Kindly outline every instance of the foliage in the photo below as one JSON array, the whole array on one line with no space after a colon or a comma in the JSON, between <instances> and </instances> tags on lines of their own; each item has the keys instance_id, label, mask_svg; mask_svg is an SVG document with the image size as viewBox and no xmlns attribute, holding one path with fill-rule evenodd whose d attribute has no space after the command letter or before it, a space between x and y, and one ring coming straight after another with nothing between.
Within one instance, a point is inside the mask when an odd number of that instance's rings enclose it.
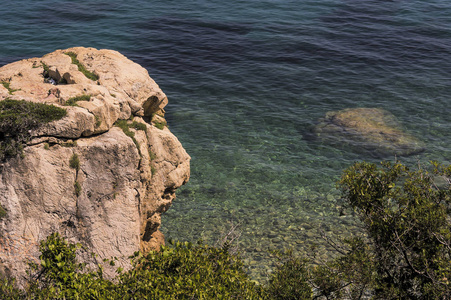
<instances>
[{"instance_id":1,"label":"foliage","mask_svg":"<svg viewBox=\"0 0 451 300\"><path fill-rule=\"evenodd\" d=\"M18 288L17 288L15 280L13 279L4 278L0 277L0 294L2 297L2 299L15 300L26 299L26 296L24 292Z\"/></svg>"},{"instance_id":2,"label":"foliage","mask_svg":"<svg viewBox=\"0 0 451 300\"><path fill-rule=\"evenodd\" d=\"M152 251L145 255L138 252L132 258L132 268L127 271L117 269L118 276L112 280L104 280L101 266L97 271L88 270L85 265L76 263L75 252L78 246L70 244L55 233L41 244L41 265L34 266L35 274L31 279L25 294L14 288L12 281L0 281L0 290L6 295L15 295L11 299L235 299L451 299L450 285L451 267L451 220L448 215L450 211L451 193L450 182L451 168L435 164L431 172L421 169L412 171L400 163L383 163L381 167L367 163L358 163L344 171L340 184L345 201L352 207L364 226L365 234L345 240L339 244L327 239L339 256L319 266L311 267L306 259L293 256L290 252L280 256L280 263L271 275L267 285L259 286L253 283L244 271L243 263L239 257L230 253L228 243L221 247L210 247L202 244L180 243L161 247L160 252Z\"/></svg>"},{"instance_id":3,"label":"foliage","mask_svg":"<svg viewBox=\"0 0 451 300\"><path fill-rule=\"evenodd\" d=\"M414 171L399 163L383 163L379 169L375 164L364 163L355 164L344 172L340 182L345 198L363 223L368 236L371 255L364 258L372 261L376 275L375 281L369 280L368 275L360 278L373 282L372 289L376 298L391 299L407 298L424 299L432 299L451 298L451 286L448 280L451 275L451 221L449 217L451 198L450 180L451 174L451 166L444 167L434 163L434 169L431 173L421 168ZM351 262L363 262L363 258L355 257ZM438 178L445 182L444 186L437 185Z\"/></svg>"},{"instance_id":4,"label":"foliage","mask_svg":"<svg viewBox=\"0 0 451 300\"><path fill-rule=\"evenodd\" d=\"M307 266L307 260L299 258L293 256L291 252L288 252L283 255L279 253L279 255L281 262L275 271L271 276L266 293L267 298L272 299L290 300L303 299L312 299L312 290L308 282L309 276Z\"/></svg>"},{"instance_id":5,"label":"foliage","mask_svg":"<svg viewBox=\"0 0 451 300\"><path fill-rule=\"evenodd\" d=\"M315 297L324 297L327 299L365 299L369 297L371 293L371 288L374 284L375 277L374 262L369 246L362 238L356 237L345 240L343 245L331 244L341 254L338 258L329 261L312 269L311 274L310 282L315 291Z\"/></svg>"},{"instance_id":6,"label":"foliage","mask_svg":"<svg viewBox=\"0 0 451 300\"><path fill-rule=\"evenodd\" d=\"M61 119L67 114L66 110L55 106L46 104L29 102L24 100L18 100L6 99L0 102L0 161L1 161L8 157L14 156L21 153L23 148L23 144L27 142L30 138L30 131L37 128L45 123Z\"/></svg>"},{"instance_id":7,"label":"foliage","mask_svg":"<svg viewBox=\"0 0 451 300\"><path fill-rule=\"evenodd\" d=\"M64 105L69 106L77 106L77 102L80 101L90 101L91 97L91 95L79 95L81 96L72 97L67 100L64 104Z\"/></svg>"},{"instance_id":8,"label":"foliage","mask_svg":"<svg viewBox=\"0 0 451 300\"><path fill-rule=\"evenodd\" d=\"M126 299L259 299L256 285L250 281L243 269L243 265L239 257L230 255L226 249L209 247L200 243L196 245L187 242L183 243L178 242L172 247L162 247L159 252L153 251L144 256L136 254L133 260L134 267L131 271L120 275L120 283L125 289Z\"/></svg>"},{"instance_id":9,"label":"foliage","mask_svg":"<svg viewBox=\"0 0 451 300\"><path fill-rule=\"evenodd\" d=\"M142 156L142 155L139 142L135 139L135 133L129 130L131 129L129 128L133 128L146 131L145 130L147 129L141 129L144 127L137 125L141 123L139 123L135 121L131 124L128 124L127 120L118 120L115 122L115 126L117 126L122 129L122 130L127 136L131 138L137 148L138 151L140 156ZM146 125L144 124L143 124L144 126Z\"/></svg>"},{"instance_id":10,"label":"foliage","mask_svg":"<svg viewBox=\"0 0 451 300\"><path fill-rule=\"evenodd\" d=\"M165 122L161 122L155 121L153 122L155 126L156 127L161 130L163 130L166 125L167 127L167 123Z\"/></svg>"},{"instance_id":11,"label":"foliage","mask_svg":"<svg viewBox=\"0 0 451 300\"><path fill-rule=\"evenodd\" d=\"M64 142L60 143L61 146L66 147L76 147L77 145L77 141L72 141L71 140Z\"/></svg>"},{"instance_id":12,"label":"foliage","mask_svg":"<svg viewBox=\"0 0 451 300\"><path fill-rule=\"evenodd\" d=\"M133 121L131 125L128 127L138 130L146 131L147 129L147 128L146 124L135 121Z\"/></svg>"},{"instance_id":13,"label":"foliage","mask_svg":"<svg viewBox=\"0 0 451 300\"><path fill-rule=\"evenodd\" d=\"M57 233L52 233L45 241L41 241L40 246L40 264L31 264L30 277L27 290L27 299L119 299L109 297L109 289L114 285L109 281L104 279L101 267L96 271L88 270L85 264L76 262L76 252L82 245L69 243Z\"/></svg>"},{"instance_id":14,"label":"foliage","mask_svg":"<svg viewBox=\"0 0 451 300\"><path fill-rule=\"evenodd\" d=\"M103 277L103 268L99 265L96 271L88 269L85 264L76 262L76 251L82 246L69 243L57 233L53 233L44 241L40 242L40 264L31 264L30 275L25 294L15 287L13 281L0 281L0 290L5 295L16 295L14 299L262 299L259 288L249 280L239 257L231 255L224 249L211 247L201 244L194 245L190 243L176 243L172 246L162 246L159 252L153 251L144 256L138 252L132 257L132 269L128 271L117 268L118 277L114 280L108 280ZM110 265L114 265L114 261L110 261Z\"/></svg>"},{"instance_id":15,"label":"foliage","mask_svg":"<svg viewBox=\"0 0 451 300\"><path fill-rule=\"evenodd\" d=\"M86 69L84 65L77 59L77 54L73 52L66 52L65 54L71 57L72 63L73 64L77 65L79 71L83 73L87 78L92 80L95 81L99 79L99 76L92 72Z\"/></svg>"},{"instance_id":16,"label":"foliage","mask_svg":"<svg viewBox=\"0 0 451 300\"><path fill-rule=\"evenodd\" d=\"M78 155L75 153L74 152L69 161L69 163L70 167L78 171L80 167L80 161Z\"/></svg>"},{"instance_id":17,"label":"foliage","mask_svg":"<svg viewBox=\"0 0 451 300\"><path fill-rule=\"evenodd\" d=\"M13 95L14 92L19 90L17 89L12 89L10 86L10 82L2 81L1 84L7 89L9 94L12 95Z\"/></svg>"},{"instance_id":18,"label":"foliage","mask_svg":"<svg viewBox=\"0 0 451 300\"><path fill-rule=\"evenodd\" d=\"M4 208L0 205L0 219L4 218L7 214L7 213Z\"/></svg>"},{"instance_id":19,"label":"foliage","mask_svg":"<svg viewBox=\"0 0 451 300\"><path fill-rule=\"evenodd\" d=\"M81 187L80 183L77 181L75 181L74 186L76 196L79 197L81 193L82 188Z\"/></svg>"},{"instance_id":20,"label":"foliage","mask_svg":"<svg viewBox=\"0 0 451 300\"><path fill-rule=\"evenodd\" d=\"M154 152L153 153L149 147L149 152L148 150L149 154L149 157L151 161L155 160L156 158L156 154Z\"/></svg>"}]
</instances>

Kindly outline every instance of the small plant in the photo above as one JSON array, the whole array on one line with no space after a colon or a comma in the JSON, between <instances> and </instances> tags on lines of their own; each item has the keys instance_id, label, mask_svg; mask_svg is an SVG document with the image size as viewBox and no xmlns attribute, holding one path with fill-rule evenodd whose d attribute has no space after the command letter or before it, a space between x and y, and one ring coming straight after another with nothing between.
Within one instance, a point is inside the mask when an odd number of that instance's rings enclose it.
<instances>
[{"instance_id":1,"label":"small plant","mask_svg":"<svg viewBox=\"0 0 451 300\"><path fill-rule=\"evenodd\" d=\"M82 188L81 187L81 186L78 181L75 181L74 186L75 191L75 195L78 197L80 196Z\"/></svg>"},{"instance_id":2,"label":"small plant","mask_svg":"<svg viewBox=\"0 0 451 300\"><path fill-rule=\"evenodd\" d=\"M131 125L129 126L137 130L147 131L145 130L147 130L147 126L144 124L139 122L133 121Z\"/></svg>"},{"instance_id":3,"label":"small plant","mask_svg":"<svg viewBox=\"0 0 451 300\"><path fill-rule=\"evenodd\" d=\"M99 116L95 115L94 115L96 122L95 124L96 128L100 126L102 122Z\"/></svg>"},{"instance_id":4,"label":"small plant","mask_svg":"<svg viewBox=\"0 0 451 300\"><path fill-rule=\"evenodd\" d=\"M48 77L50 75L48 75L50 70L48 65L47 65L43 62L41 60L41 66L42 66L44 71L43 72L44 77Z\"/></svg>"},{"instance_id":5,"label":"small plant","mask_svg":"<svg viewBox=\"0 0 451 300\"><path fill-rule=\"evenodd\" d=\"M153 166L151 166L151 174L154 175L155 175L157 171L155 167Z\"/></svg>"},{"instance_id":6,"label":"small plant","mask_svg":"<svg viewBox=\"0 0 451 300\"><path fill-rule=\"evenodd\" d=\"M154 121L153 124L154 122L154 126L161 130L163 130L166 125L167 127L167 123L166 122L162 122Z\"/></svg>"},{"instance_id":7,"label":"small plant","mask_svg":"<svg viewBox=\"0 0 451 300\"><path fill-rule=\"evenodd\" d=\"M14 92L19 90L21 89L12 89L10 86L10 82L2 81L1 84L7 89L9 94L12 95L13 95Z\"/></svg>"},{"instance_id":8,"label":"small plant","mask_svg":"<svg viewBox=\"0 0 451 300\"><path fill-rule=\"evenodd\" d=\"M77 145L77 141L66 141L68 142L64 142L60 144L61 146L66 147L76 147Z\"/></svg>"},{"instance_id":9,"label":"small plant","mask_svg":"<svg viewBox=\"0 0 451 300\"><path fill-rule=\"evenodd\" d=\"M151 161L155 160L156 158L156 154L152 152L150 148L149 149L149 157Z\"/></svg>"},{"instance_id":10,"label":"small plant","mask_svg":"<svg viewBox=\"0 0 451 300\"><path fill-rule=\"evenodd\" d=\"M78 171L79 171L80 165L80 163L78 155L75 152L71 157L69 163L70 167Z\"/></svg>"},{"instance_id":11,"label":"small plant","mask_svg":"<svg viewBox=\"0 0 451 300\"><path fill-rule=\"evenodd\" d=\"M129 130L133 126L128 124L127 120L118 120L115 122L115 126L116 126L122 129L122 130L126 135L132 139L138 150L140 157L142 157L142 152L141 154L140 146L139 142L135 139L135 133Z\"/></svg>"},{"instance_id":12,"label":"small plant","mask_svg":"<svg viewBox=\"0 0 451 300\"><path fill-rule=\"evenodd\" d=\"M71 57L72 63L73 64L77 65L79 71L83 73L87 78L93 80L93 81L97 81L99 78L99 76L92 72L87 70L83 64L77 59L77 54L73 52L66 52L65 54Z\"/></svg>"},{"instance_id":13,"label":"small plant","mask_svg":"<svg viewBox=\"0 0 451 300\"><path fill-rule=\"evenodd\" d=\"M90 101L91 97L91 95L79 95L81 96L72 97L67 100L64 104L66 106L77 106L77 102L80 101Z\"/></svg>"},{"instance_id":14,"label":"small plant","mask_svg":"<svg viewBox=\"0 0 451 300\"><path fill-rule=\"evenodd\" d=\"M49 150L49 143L44 143L44 148L45 150Z\"/></svg>"},{"instance_id":15,"label":"small plant","mask_svg":"<svg viewBox=\"0 0 451 300\"><path fill-rule=\"evenodd\" d=\"M4 208L0 205L0 219L4 218L7 214L7 213Z\"/></svg>"}]
</instances>

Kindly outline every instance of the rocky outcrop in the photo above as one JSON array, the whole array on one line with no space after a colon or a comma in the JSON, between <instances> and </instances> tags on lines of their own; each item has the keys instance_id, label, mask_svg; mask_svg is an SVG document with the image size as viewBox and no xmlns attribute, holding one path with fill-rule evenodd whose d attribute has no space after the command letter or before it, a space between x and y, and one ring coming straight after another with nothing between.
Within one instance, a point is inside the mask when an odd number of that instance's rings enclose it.
<instances>
[{"instance_id":1,"label":"rocky outcrop","mask_svg":"<svg viewBox=\"0 0 451 300\"><path fill-rule=\"evenodd\" d=\"M328 112L325 117L319 120L318 124L314 129L314 133L317 139L331 144L349 147L359 150L365 150L376 156L399 155L410 155L424 151L424 144L415 137L407 133L402 130L394 115L382 109L374 108L355 108L336 111Z\"/></svg>"},{"instance_id":2,"label":"rocky outcrop","mask_svg":"<svg viewBox=\"0 0 451 300\"><path fill-rule=\"evenodd\" d=\"M4 211L0 217L0 270L20 278L25 272L27 260L36 260L38 256L38 243L52 232L58 231L72 242L80 242L88 247L82 254L89 260L88 253L95 252L102 258L117 257L123 266L127 266L129 256L139 250L146 251L157 247L165 241L159 229L162 215L169 207L175 196L175 190L189 179L189 157L178 140L165 125L164 108L167 103L167 97L150 77L145 69L115 51L89 48L73 48L53 52L42 57L19 61L0 68L0 100L13 99L44 103L62 107L67 110L67 116L42 126L31 132L32 138L25 147L22 156L10 158L2 164L0 174L0 206Z\"/></svg>"}]
</instances>

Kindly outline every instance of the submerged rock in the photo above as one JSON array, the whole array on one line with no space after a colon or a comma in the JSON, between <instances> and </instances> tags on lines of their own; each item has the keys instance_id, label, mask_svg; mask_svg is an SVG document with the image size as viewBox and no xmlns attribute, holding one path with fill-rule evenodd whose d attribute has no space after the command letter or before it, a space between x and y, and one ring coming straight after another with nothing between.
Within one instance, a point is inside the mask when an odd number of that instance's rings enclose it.
<instances>
[{"instance_id":1,"label":"submerged rock","mask_svg":"<svg viewBox=\"0 0 451 300\"><path fill-rule=\"evenodd\" d=\"M89 48L72 48L53 52L42 57L19 61L0 68L0 101L7 99L24 100L55 105L67 110L66 116L59 120L48 123L30 132L31 136L24 148L22 157L12 157L0 163L0 206L5 213L0 219L0 271L21 278L25 273L28 260L38 261L38 242L56 230L72 242L79 242L87 246L84 259L89 262L91 252L99 254L100 259L118 257L120 265L127 267L129 262L128 257L138 250L146 251L157 248L165 241L160 231L161 216L171 205L177 188L188 181L190 172L189 165L190 158L176 137L164 125L164 107L167 103L167 97L150 77L145 69L115 51ZM0 138L9 134L0 132Z\"/></svg>"},{"instance_id":2,"label":"submerged rock","mask_svg":"<svg viewBox=\"0 0 451 300\"><path fill-rule=\"evenodd\" d=\"M315 137L320 140L334 145L347 146L371 152L374 156L403 155L412 155L424 151L424 144L420 140L408 133L402 130L395 116L389 112L382 109L374 108L354 108L337 111L328 112L324 118L320 119L318 124L314 129Z\"/></svg>"}]
</instances>

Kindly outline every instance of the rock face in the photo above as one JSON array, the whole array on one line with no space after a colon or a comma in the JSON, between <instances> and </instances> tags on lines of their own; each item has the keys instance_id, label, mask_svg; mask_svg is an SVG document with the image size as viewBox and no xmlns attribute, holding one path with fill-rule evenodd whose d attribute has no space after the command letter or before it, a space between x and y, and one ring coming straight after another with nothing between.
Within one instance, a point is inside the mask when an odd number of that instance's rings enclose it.
<instances>
[{"instance_id":1,"label":"rock face","mask_svg":"<svg viewBox=\"0 0 451 300\"><path fill-rule=\"evenodd\" d=\"M2 164L0 174L0 205L4 212L0 217L0 270L19 278L25 274L27 260L37 261L39 241L57 230L71 242L79 242L89 248L80 254L88 259L88 253L93 252L104 258L117 257L121 265L127 267L128 257L138 250L145 251L156 248L165 241L159 229L162 214L169 208L175 196L175 190L189 180L189 157L178 140L165 125L164 107L167 103L167 98L145 69L115 51L89 48L73 48L50 53L41 58L31 58L0 67L0 100L13 99L51 104L65 108L68 114L60 120L49 123L32 132L32 139L25 147L22 157L11 158ZM97 76L93 79L86 74L83 68ZM116 126L121 119L121 128ZM76 57L75 63L71 56Z\"/></svg>"},{"instance_id":2,"label":"rock face","mask_svg":"<svg viewBox=\"0 0 451 300\"><path fill-rule=\"evenodd\" d=\"M401 155L410 155L424 151L424 145L420 140L402 130L394 115L382 109L374 108L356 108L337 111L328 112L325 117L319 120L319 124L314 129L314 133L317 138L321 140L329 143L354 147L356 149L365 150L370 152L376 156Z\"/></svg>"}]
</instances>

